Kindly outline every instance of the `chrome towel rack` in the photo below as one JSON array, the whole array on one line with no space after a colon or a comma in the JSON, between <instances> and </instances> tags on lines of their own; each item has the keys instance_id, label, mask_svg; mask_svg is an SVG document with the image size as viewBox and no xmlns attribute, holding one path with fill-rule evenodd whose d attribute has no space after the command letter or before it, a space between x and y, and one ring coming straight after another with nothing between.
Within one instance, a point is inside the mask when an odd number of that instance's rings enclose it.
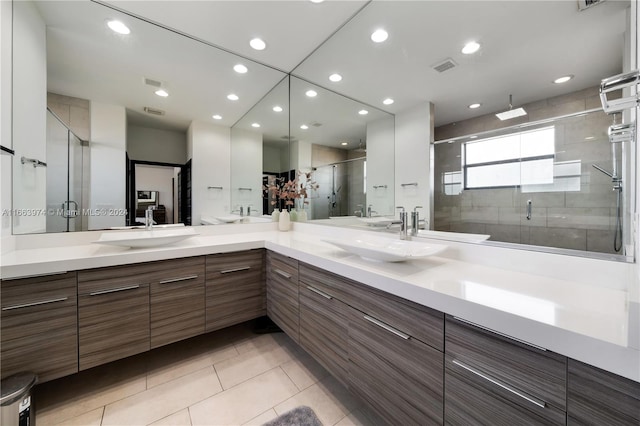
<instances>
[{"instance_id":1,"label":"chrome towel rack","mask_svg":"<svg viewBox=\"0 0 640 426\"><path fill-rule=\"evenodd\" d=\"M24 164L32 164L34 168L37 167L47 167L47 163L41 161L36 159L29 158L22 156L21 159L21 163Z\"/></svg>"}]
</instances>

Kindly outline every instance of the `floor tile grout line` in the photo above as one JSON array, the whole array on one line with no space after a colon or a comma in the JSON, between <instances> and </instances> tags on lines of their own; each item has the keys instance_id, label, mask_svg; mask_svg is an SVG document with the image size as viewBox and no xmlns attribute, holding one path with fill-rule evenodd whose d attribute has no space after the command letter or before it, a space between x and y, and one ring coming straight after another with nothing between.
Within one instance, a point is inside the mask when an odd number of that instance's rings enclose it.
<instances>
[{"instance_id":1,"label":"floor tile grout line","mask_svg":"<svg viewBox=\"0 0 640 426\"><path fill-rule=\"evenodd\" d=\"M284 373L299 391L298 393L302 392L305 389L301 389L298 385L282 366L283 365L289 362L293 362L295 361L292 360L288 361L279 365L279 366Z\"/></svg>"}]
</instances>

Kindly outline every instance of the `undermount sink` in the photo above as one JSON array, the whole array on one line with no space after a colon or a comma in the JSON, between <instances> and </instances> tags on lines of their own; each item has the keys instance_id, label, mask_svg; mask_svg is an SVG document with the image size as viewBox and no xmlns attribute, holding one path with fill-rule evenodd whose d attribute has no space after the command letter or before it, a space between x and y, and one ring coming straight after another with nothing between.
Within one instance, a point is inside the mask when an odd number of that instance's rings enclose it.
<instances>
[{"instance_id":1,"label":"undermount sink","mask_svg":"<svg viewBox=\"0 0 640 426\"><path fill-rule=\"evenodd\" d=\"M419 242L415 241L397 240L366 235L354 238L334 240L325 239L323 240L344 250L357 255L365 259L369 260L391 262L397 262L430 256L438 253L446 249L446 245Z\"/></svg>"},{"instance_id":2,"label":"undermount sink","mask_svg":"<svg viewBox=\"0 0 640 426\"><path fill-rule=\"evenodd\" d=\"M382 216L375 216L371 217L359 217L358 220L370 226L386 226L390 224L394 221L394 220L395 219Z\"/></svg>"},{"instance_id":3,"label":"undermount sink","mask_svg":"<svg viewBox=\"0 0 640 426\"><path fill-rule=\"evenodd\" d=\"M172 244L197 235L194 228L188 227L182 227L178 228L168 228L160 229L154 228L150 230L115 232L108 232L102 233L99 239L93 243L135 248L154 247Z\"/></svg>"},{"instance_id":4,"label":"undermount sink","mask_svg":"<svg viewBox=\"0 0 640 426\"><path fill-rule=\"evenodd\" d=\"M229 223L265 223L272 222L271 216L242 216L234 214L218 216L213 217L203 216L201 219L201 224L206 225L213 225Z\"/></svg>"}]
</instances>

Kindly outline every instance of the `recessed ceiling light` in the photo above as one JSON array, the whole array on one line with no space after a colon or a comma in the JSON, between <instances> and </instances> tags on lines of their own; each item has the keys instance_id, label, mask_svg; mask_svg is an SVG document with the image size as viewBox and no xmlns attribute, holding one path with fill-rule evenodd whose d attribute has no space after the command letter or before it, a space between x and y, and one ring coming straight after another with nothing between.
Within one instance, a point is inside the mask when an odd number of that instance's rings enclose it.
<instances>
[{"instance_id":1,"label":"recessed ceiling light","mask_svg":"<svg viewBox=\"0 0 640 426\"><path fill-rule=\"evenodd\" d=\"M329 80L332 82L338 82L342 80L342 76L339 74L335 73L329 76Z\"/></svg>"},{"instance_id":2,"label":"recessed ceiling light","mask_svg":"<svg viewBox=\"0 0 640 426\"><path fill-rule=\"evenodd\" d=\"M379 29L378 29L371 34L371 40L377 43L385 42L384 41L388 39L388 34L385 30Z\"/></svg>"},{"instance_id":3,"label":"recessed ceiling light","mask_svg":"<svg viewBox=\"0 0 640 426\"><path fill-rule=\"evenodd\" d=\"M313 97L317 96L317 92L313 90L309 90L304 94L309 97Z\"/></svg>"},{"instance_id":4,"label":"recessed ceiling light","mask_svg":"<svg viewBox=\"0 0 640 426\"><path fill-rule=\"evenodd\" d=\"M464 46L461 51L464 54L472 54L477 52L480 48L480 44L474 41L471 41L464 45Z\"/></svg>"},{"instance_id":5,"label":"recessed ceiling light","mask_svg":"<svg viewBox=\"0 0 640 426\"><path fill-rule=\"evenodd\" d=\"M574 78L574 75L568 75L561 77L554 80L553 83L557 84L561 84L567 82L573 78Z\"/></svg>"},{"instance_id":6,"label":"recessed ceiling light","mask_svg":"<svg viewBox=\"0 0 640 426\"><path fill-rule=\"evenodd\" d=\"M260 124L258 123L252 123L251 126L255 128L259 128L260 126Z\"/></svg>"},{"instance_id":7,"label":"recessed ceiling light","mask_svg":"<svg viewBox=\"0 0 640 426\"><path fill-rule=\"evenodd\" d=\"M394 100L390 98L387 98L383 100L383 104L386 105L390 105L394 103Z\"/></svg>"},{"instance_id":8,"label":"recessed ceiling light","mask_svg":"<svg viewBox=\"0 0 640 426\"><path fill-rule=\"evenodd\" d=\"M212 118L216 120L221 120L222 118L222 116L215 114L217 115L213 115Z\"/></svg>"},{"instance_id":9,"label":"recessed ceiling light","mask_svg":"<svg viewBox=\"0 0 640 426\"><path fill-rule=\"evenodd\" d=\"M309 0L313 3L314 3L318 4L324 2L324 0Z\"/></svg>"},{"instance_id":10,"label":"recessed ceiling light","mask_svg":"<svg viewBox=\"0 0 640 426\"><path fill-rule=\"evenodd\" d=\"M120 34L124 34L125 35L130 33L130 29L123 23L120 21L116 20L112 20L107 22L108 27L115 32Z\"/></svg>"},{"instance_id":11,"label":"recessed ceiling light","mask_svg":"<svg viewBox=\"0 0 640 426\"><path fill-rule=\"evenodd\" d=\"M348 145L348 143L346 142L342 142L341 145L344 146Z\"/></svg>"},{"instance_id":12,"label":"recessed ceiling light","mask_svg":"<svg viewBox=\"0 0 640 426\"><path fill-rule=\"evenodd\" d=\"M309 127L306 125L304 124L299 127L303 130L307 130Z\"/></svg>"},{"instance_id":13,"label":"recessed ceiling light","mask_svg":"<svg viewBox=\"0 0 640 426\"><path fill-rule=\"evenodd\" d=\"M358 113L358 114L363 115L367 115L368 113L368 111L363 109L364 110L360 110Z\"/></svg>"},{"instance_id":14,"label":"recessed ceiling light","mask_svg":"<svg viewBox=\"0 0 640 426\"><path fill-rule=\"evenodd\" d=\"M238 64L233 67L233 69L238 73L243 74L247 72L248 70L248 69L245 65L239 64Z\"/></svg>"},{"instance_id":15,"label":"recessed ceiling light","mask_svg":"<svg viewBox=\"0 0 640 426\"><path fill-rule=\"evenodd\" d=\"M256 50L263 50L266 48L266 44L262 39L258 38L255 38L249 41L251 42L249 43L252 48Z\"/></svg>"},{"instance_id":16,"label":"recessed ceiling light","mask_svg":"<svg viewBox=\"0 0 640 426\"><path fill-rule=\"evenodd\" d=\"M475 103L468 105L468 108L472 109L476 109L480 107L481 105L481 103Z\"/></svg>"},{"instance_id":17,"label":"recessed ceiling light","mask_svg":"<svg viewBox=\"0 0 640 426\"><path fill-rule=\"evenodd\" d=\"M155 91L155 94L162 97L167 97L169 96L168 92L167 92L163 89L157 89L159 90Z\"/></svg>"},{"instance_id":18,"label":"recessed ceiling light","mask_svg":"<svg viewBox=\"0 0 640 426\"><path fill-rule=\"evenodd\" d=\"M283 110L283 108L279 106L274 106L273 109L274 112L282 112Z\"/></svg>"},{"instance_id":19,"label":"recessed ceiling light","mask_svg":"<svg viewBox=\"0 0 640 426\"><path fill-rule=\"evenodd\" d=\"M227 94L227 99L234 101L236 101L240 98L237 95L233 94L229 94L228 96Z\"/></svg>"}]
</instances>

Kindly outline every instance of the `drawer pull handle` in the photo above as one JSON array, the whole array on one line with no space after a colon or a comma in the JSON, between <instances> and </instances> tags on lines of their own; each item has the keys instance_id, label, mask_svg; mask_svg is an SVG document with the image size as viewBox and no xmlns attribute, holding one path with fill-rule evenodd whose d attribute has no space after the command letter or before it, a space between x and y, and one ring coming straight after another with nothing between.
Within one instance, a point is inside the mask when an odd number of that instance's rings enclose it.
<instances>
[{"instance_id":1,"label":"drawer pull handle","mask_svg":"<svg viewBox=\"0 0 640 426\"><path fill-rule=\"evenodd\" d=\"M184 277L169 279L160 281L159 284L165 284L183 281L190 280L198 278L198 275L192 275Z\"/></svg>"},{"instance_id":2,"label":"drawer pull handle","mask_svg":"<svg viewBox=\"0 0 640 426\"><path fill-rule=\"evenodd\" d=\"M367 315L364 315L364 319L400 337L406 340L410 339L410 336L374 318Z\"/></svg>"},{"instance_id":3,"label":"drawer pull handle","mask_svg":"<svg viewBox=\"0 0 640 426\"><path fill-rule=\"evenodd\" d=\"M249 270L252 268L249 266L244 266L246 267L241 267L232 269L224 270L220 271L220 274L225 274L243 271Z\"/></svg>"},{"instance_id":4,"label":"drawer pull handle","mask_svg":"<svg viewBox=\"0 0 640 426\"><path fill-rule=\"evenodd\" d=\"M282 276L287 279L291 279L292 277L292 275L285 272L279 269L274 269L274 272Z\"/></svg>"},{"instance_id":5,"label":"drawer pull handle","mask_svg":"<svg viewBox=\"0 0 640 426\"><path fill-rule=\"evenodd\" d=\"M334 298L330 295L326 293L311 286L306 286L307 289L325 298L330 300Z\"/></svg>"},{"instance_id":6,"label":"drawer pull handle","mask_svg":"<svg viewBox=\"0 0 640 426\"><path fill-rule=\"evenodd\" d=\"M140 288L140 285L132 285L132 286L110 289L93 292L88 295L93 296L94 296L112 293L124 291L137 289Z\"/></svg>"},{"instance_id":7,"label":"drawer pull handle","mask_svg":"<svg viewBox=\"0 0 640 426\"><path fill-rule=\"evenodd\" d=\"M62 297L60 298L52 299L43 301L23 304L4 307L3 306L2 311L7 311L11 310L24 308L36 306L53 303L60 302L68 300L68 297Z\"/></svg>"},{"instance_id":8,"label":"drawer pull handle","mask_svg":"<svg viewBox=\"0 0 640 426\"><path fill-rule=\"evenodd\" d=\"M530 343L525 341L494 330L488 328L477 324L467 320L454 316L453 318L458 321L490 332L499 335L503 337L517 342L539 350L547 352L547 349Z\"/></svg>"},{"instance_id":9,"label":"drawer pull handle","mask_svg":"<svg viewBox=\"0 0 640 426\"><path fill-rule=\"evenodd\" d=\"M480 377L485 380L490 382L495 385L535 405L541 408L546 408L546 403L537 399L527 395L513 388L474 369L456 360L452 360L453 364L454 364Z\"/></svg>"}]
</instances>

